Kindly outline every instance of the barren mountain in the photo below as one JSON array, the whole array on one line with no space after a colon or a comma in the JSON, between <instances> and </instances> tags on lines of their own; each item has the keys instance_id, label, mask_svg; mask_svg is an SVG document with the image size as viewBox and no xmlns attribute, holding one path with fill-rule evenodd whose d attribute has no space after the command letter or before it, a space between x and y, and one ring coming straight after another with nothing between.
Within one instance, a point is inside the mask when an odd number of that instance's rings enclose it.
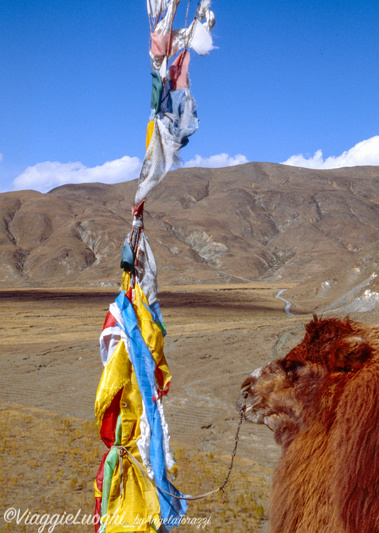
<instances>
[{"instance_id":1,"label":"barren mountain","mask_svg":"<svg viewBox=\"0 0 379 533\"><path fill-rule=\"evenodd\" d=\"M265 281L297 282L298 286L287 293L297 304L309 307L328 306L345 296L339 303L347 306L358 298L375 296L377 288L379 205L379 167L358 167L320 171L266 163L250 163L245 165L220 169L182 169L170 172L149 198L145 210L145 228L158 264L160 285L207 283L243 283ZM33 191L25 191L0 194L0 287L97 286L118 285L121 274L119 266L121 248L132 221L130 207L136 188L136 181L112 185L96 184L64 185L44 194Z\"/></svg>"}]
</instances>

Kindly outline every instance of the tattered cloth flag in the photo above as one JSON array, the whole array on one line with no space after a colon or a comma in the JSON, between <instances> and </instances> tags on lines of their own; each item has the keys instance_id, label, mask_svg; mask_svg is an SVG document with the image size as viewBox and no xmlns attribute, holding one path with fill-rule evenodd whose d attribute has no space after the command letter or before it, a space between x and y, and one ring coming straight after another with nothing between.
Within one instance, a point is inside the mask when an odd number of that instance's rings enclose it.
<instances>
[{"instance_id":1,"label":"tattered cloth flag","mask_svg":"<svg viewBox=\"0 0 379 533\"><path fill-rule=\"evenodd\" d=\"M177 160L180 148L188 143L188 138L198 127L196 104L189 90L188 71L190 48L201 54L209 53L213 46L210 32L214 24L214 16L210 9L210 0L200 1L193 21L189 27L179 30L172 30L174 17L180 0L147 0L151 32L152 86L151 114L147 129L146 152L132 209L134 217L133 228L126 238L122 252L121 266L124 271L120 294L110 306L100 338L100 351L104 368L96 394L95 413L102 439L108 448L102 459L95 482L95 499L96 533L157 532L164 533L179 524L187 509L187 502L168 478L176 474L177 467L169 449L169 433L163 410L162 397L169 392L171 376L163 350L163 339L166 332L157 298L157 271L156 264L143 228L143 208L147 195L162 179Z\"/></svg>"}]
</instances>

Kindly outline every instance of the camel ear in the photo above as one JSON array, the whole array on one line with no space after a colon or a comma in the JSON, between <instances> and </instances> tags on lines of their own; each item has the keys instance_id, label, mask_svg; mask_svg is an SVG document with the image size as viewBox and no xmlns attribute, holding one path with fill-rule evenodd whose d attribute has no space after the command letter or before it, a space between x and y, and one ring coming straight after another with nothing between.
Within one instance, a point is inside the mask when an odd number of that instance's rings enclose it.
<instances>
[{"instance_id":1,"label":"camel ear","mask_svg":"<svg viewBox=\"0 0 379 533\"><path fill-rule=\"evenodd\" d=\"M372 350L369 344L361 337L356 336L352 336L347 338L341 339L336 348L335 354L334 369L338 371L351 372L355 372L359 370L365 362L371 358L372 354Z\"/></svg>"}]
</instances>

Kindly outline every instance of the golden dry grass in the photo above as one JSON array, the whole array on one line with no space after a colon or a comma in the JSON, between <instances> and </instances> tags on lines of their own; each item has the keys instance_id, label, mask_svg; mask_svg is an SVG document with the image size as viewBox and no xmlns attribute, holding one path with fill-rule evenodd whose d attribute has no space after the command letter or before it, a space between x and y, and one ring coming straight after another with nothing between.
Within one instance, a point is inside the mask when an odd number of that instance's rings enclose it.
<instances>
[{"instance_id":1,"label":"golden dry grass","mask_svg":"<svg viewBox=\"0 0 379 533\"><path fill-rule=\"evenodd\" d=\"M93 481L105 447L99 440L98 431L94 422L62 417L45 412L29 411L21 406L13 405L11 409L0 411L1 431L0 435L1 469L0 497L3 512L10 508L20 509L21 514L28 510L31 515L57 514L63 517L80 511L80 519L93 513L94 506ZM243 462L237 460L223 497L221 492L207 499L189 502L187 518L203 519L207 531L220 531L220 523L225 525L224 531L256 531L265 511L258 499L266 496L268 483L257 477L252 479ZM180 474L175 483L188 493L196 494L212 490L221 484L227 471L226 457L220 457L216 454L174 447L173 451L177 462L180 466ZM34 528L30 525L14 521L0 526L0 532L26 533ZM198 529L192 524L183 524L179 529L185 533L189 533ZM60 533L72 532L73 526L60 524L56 530ZM82 525L77 529L82 533L93 531L93 525ZM251 491L252 482L260 486L259 490Z\"/></svg>"},{"instance_id":2,"label":"golden dry grass","mask_svg":"<svg viewBox=\"0 0 379 533\"><path fill-rule=\"evenodd\" d=\"M108 306L116 295L107 291L60 291L30 291L0 294L0 319L3 326L0 385L1 410L0 415L1 480L0 487L0 532L33 533L36 526L3 522L4 511L9 507L40 514L92 514L94 507L93 482L105 449L94 423L93 408L97 385L102 371L98 348L98 338ZM170 394L164 398L164 408L171 435L171 449L176 457L180 472L175 484L184 494L200 494L219 487L228 471L238 418L235 406L242 380L252 369L284 351L297 341L307 317L288 318L283 311L283 303L275 298L278 287L238 287L233 290L229 287L191 288L172 288L161 293L161 306L169 334L165 340L165 350L173 377ZM256 531L263 513L267 513L270 479L278 453L269 430L245 423L242 427L236 461L226 492L225 503L220 494L205 500L190 502L187 517L207 519L206 531ZM184 533L198 531L195 525L187 524L179 528ZM93 532L93 525L76 527L80 533ZM73 526L59 525L59 533L73 532Z\"/></svg>"}]
</instances>

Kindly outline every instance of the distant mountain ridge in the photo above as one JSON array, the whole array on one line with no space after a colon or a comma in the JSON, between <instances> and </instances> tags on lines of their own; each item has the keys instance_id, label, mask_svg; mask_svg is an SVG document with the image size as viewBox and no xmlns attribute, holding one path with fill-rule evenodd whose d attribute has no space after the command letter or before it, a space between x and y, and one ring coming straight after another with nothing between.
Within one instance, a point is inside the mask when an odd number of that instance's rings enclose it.
<instances>
[{"instance_id":1,"label":"distant mountain ridge","mask_svg":"<svg viewBox=\"0 0 379 533\"><path fill-rule=\"evenodd\" d=\"M370 276L377 263L379 212L379 167L357 167L329 170L314 170L267 163L250 163L238 166L216 169L181 169L170 172L148 199L145 210L146 233L158 262L159 284L227 283L270 280L299 281L326 280L328 273L337 271L354 272L361 271L361 278ZM122 243L132 223L130 208L136 188L136 181L111 185L96 184L64 185L44 194L33 191L21 191L0 194L0 287L41 286L97 286L118 285L121 274L119 266Z\"/></svg>"}]
</instances>

